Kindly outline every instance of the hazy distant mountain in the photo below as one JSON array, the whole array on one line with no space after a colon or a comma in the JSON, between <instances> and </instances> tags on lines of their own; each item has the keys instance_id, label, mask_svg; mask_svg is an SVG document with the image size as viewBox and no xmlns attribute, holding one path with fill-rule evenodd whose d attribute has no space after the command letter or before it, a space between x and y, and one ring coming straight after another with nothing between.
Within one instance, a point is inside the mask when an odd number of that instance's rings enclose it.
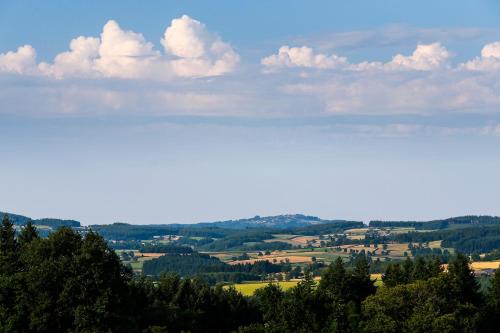
<instances>
[{"instance_id":1,"label":"hazy distant mountain","mask_svg":"<svg viewBox=\"0 0 500 333\"><path fill-rule=\"evenodd\" d=\"M73 220L68 220L53 218L32 219L26 216L4 212L0 212L0 220L6 213L14 225L19 225L21 226L26 224L30 219L34 225L43 225L52 227L57 228L62 226L75 227L81 227L80 222Z\"/></svg>"},{"instance_id":2,"label":"hazy distant mountain","mask_svg":"<svg viewBox=\"0 0 500 333\"><path fill-rule=\"evenodd\" d=\"M308 216L300 214L295 214L291 215L282 215L262 217L260 216L256 216L252 218L232 220L199 223L196 225L203 226L208 225L231 229L241 229L263 227L282 229L301 227L328 223L343 222L348 222L344 220L324 220L314 216Z\"/></svg>"}]
</instances>

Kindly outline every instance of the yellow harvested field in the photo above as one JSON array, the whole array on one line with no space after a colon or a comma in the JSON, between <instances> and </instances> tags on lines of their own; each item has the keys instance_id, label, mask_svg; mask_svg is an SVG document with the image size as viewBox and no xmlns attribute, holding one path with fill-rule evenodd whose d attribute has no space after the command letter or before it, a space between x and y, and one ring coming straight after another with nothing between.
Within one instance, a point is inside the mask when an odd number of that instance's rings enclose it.
<instances>
[{"instance_id":1,"label":"yellow harvested field","mask_svg":"<svg viewBox=\"0 0 500 333\"><path fill-rule=\"evenodd\" d=\"M250 296L254 294L256 290L267 286L270 282L250 282L246 283L240 283L232 285L234 288L245 296ZM273 284L278 284L283 290L287 290L291 288L295 287L300 280L293 280L291 281L273 282ZM382 285L382 274L371 274L371 279L376 280L375 285L380 286ZM315 281L319 281L320 279L319 277L315 277ZM229 285L224 287L225 289L230 287Z\"/></svg>"},{"instance_id":2,"label":"yellow harvested field","mask_svg":"<svg viewBox=\"0 0 500 333\"><path fill-rule=\"evenodd\" d=\"M379 287L383 285L382 276L382 274L381 273L377 273L375 274L371 274L371 279L374 280L375 280L375 286Z\"/></svg>"},{"instance_id":3,"label":"yellow harvested field","mask_svg":"<svg viewBox=\"0 0 500 333\"><path fill-rule=\"evenodd\" d=\"M345 245L341 246L341 248L345 248L350 249L361 251L362 250L369 251L373 251L377 248L373 247L373 245L368 247L361 244L357 245Z\"/></svg>"},{"instance_id":4,"label":"yellow harvested field","mask_svg":"<svg viewBox=\"0 0 500 333\"><path fill-rule=\"evenodd\" d=\"M241 253L222 252L200 252L210 255L211 257L215 257L223 261L226 261L231 260L232 257L236 257L240 255ZM250 255L252 255L252 253L247 253ZM257 255L257 253L254 254Z\"/></svg>"},{"instance_id":5,"label":"yellow harvested field","mask_svg":"<svg viewBox=\"0 0 500 333\"><path fill-rule=\"evenodd\" d=\"M367 232L370 229L368 228L352 228L354 229L349 229L344 232L347 234L358 234L363 233L363 234Z\"/></svg>"},{"instance_id":6,"label":"yellow harvested field","mask_svg":"<svg viewBox=\"0 0 500 333\"><path fill-rule=\"evenodd\" d=\"M396 243L394 244L388 244L387 243L388 247L387 249L390 251L390 255L399 256L403 256L405 251L409 255L411 255L410 251L408 249L408 243Z\"/></svg>"},{"instance_id":7,"label":"yellow harvested field","mask_svg":"<svg viewBox=\"0 0 500 333\"><path fill-rule=\"evenodd\" d=\"M135 256L138 257L150 257L154 258L159 257L164 255L164 253L135 253Z\"/></svg>"},{"instance_id":8,"label":"yellow harvested field","mask_svg":"<svg viewBox=\"0 0 500 333\"><path fill-rule=\"evenodd\" d=\"M436 240L438 241L433 241L429 242L429 248L441 248L441 245L442 241L440 240Z\"/></svg>"},{"instance_id":9,"label":"yellow harvested field","mask_svg":"<svg viewBox=\"0 0 500 333\"><path fill-rule=\"evenodd\" d=\"M349 239L354 240L358 240L363 239L366 237L363 235L347 235L346 237Z\"/></svg>"},{"instance_id":10,"label":"yellow harvested field","mask_svg":"<svg viewBox=\"0 0 500 333\"><path fill-rule=\"evenodd\" d=\"M316 243L319 242L319 238L315 236L305 236L285 235L276 235L279 236L292 236L289 238L283 237L279 237L271 239L264 240L264 242L270 243L271 242L282 242L287 243L292 245L296 245L307 246L308 242Z\"/></svg>"},{"instance_id":11,"label":"yellow harvested field","mask_svg":"<svg viewBox=\"0 0 500 333\"><path fill-rule=\"evenodd\" d=\"M392 244L388 244L388 248L389 250L398 251L407 251L408 249L408 243L396 243Z\"/></svg>"},{"instance_id":12,"label":"yellow harvested field","mask_svg":"<svg viewBox=\"0 0 500 333\"><path fill-rule=\"evenodd\" d=\"M500 260L495 260L497 261L493 261L475 262L471 263L471 268L475 270L488 269L498 269L500 265Z\"/></svg>"},{"instance_id":13,"label":"yellow harvested field","mask_svg":"<svg viewBox=\"0 0 500 333\"><path fill-rule=\"evenodd\" d=\"M298 237L298 235L290 234L273 234L273 237L281 239L291 239L297 237Z\"/></svg>"},{"instance_id":14,"label":"yellow harvested field","mask_svg":"<svg viewBox=\"0 0 500 333\"><path fill-rule=\"evenodd\" d=\"M415 228L413 227L409 227L407 228L394 228L390 229L390 233L394 234L398 234L407 233L410 231L415 231Z\"/></svg>"},{"instance_id":15,"label":"yellow harvested field","mask_svg":"<svg viewBox=\"0 0 500 333\"><path fill-rule=\"evenodd\" d=\"M402 257L406 251L408 255L411 255L409 251L408 250L408 243L397 243L395 244L387 244L387 248L390 252L390 256L397 256ZM358 245L347 245L339 246L343 249L347 249L348 251L353 250L361 251L362 250L368 251L372 252L375 251L375 254L380 254L382 250L382 246L380 243L377 248L373 247L373 245L369 246L370 247L360 244Z\"/></svg>"},{"instance_id":16,"label":"yellow harvested field","mask_svg":"<svg viewBox=\"0 0 500 333\"><path fill-rule=\"evenodd\" d=\"M293 238L291 240L298 243L299 244L305 245L309 242L313 242L319 239L317 238L319 237L311 236L301 236Z\"/></svg>"},{"instance_id":17,"label":"yellow harvested field","mask_svg":"<svg viewBox=\"0 0 500 333\"><path fill-rule=\"evenodd\" d=\"M277 262L284 261L285 263L286 259L288 259L290 263L305 263L310 262L312 261L310 257L304 256L275 256L272 255L268 256L264 256L256 258L257 259L242 260L232 261L228 263L232 265L236 264L240 264L253 263L257 261L264 261L266 260L272 263L275 258Z\"/></svg>"},{"instance_id":18,"label":"yellow harvested field","mask_svg":"<svg viewBox=\"0 0 500 333\"><path fill-rule=\"evenodd\" d=\"M250 296L254 294L256 290L265 287L270 283L266 282L254 282L252 283L246 283L234 284L235 289L245 296ZM297 285L298 281L285 281L281 282L274 282L274 283L279 285L283 290L287 290ZM225 288L229 288L231 286L225 286Z\"/></svg>"},{"instance_id":19,"label":"yellow harvested field","mask_svg":"<svg viewBox=\"0 0 500 333\"><path fill-rule=\"evenodd\" d=\"M265 243L280 242L289 244L294 245L302 245L302 244L297 242L292 239L284 239L275 238L271 239L268 239L264 240Z\"/></svg>"}]
</instances>

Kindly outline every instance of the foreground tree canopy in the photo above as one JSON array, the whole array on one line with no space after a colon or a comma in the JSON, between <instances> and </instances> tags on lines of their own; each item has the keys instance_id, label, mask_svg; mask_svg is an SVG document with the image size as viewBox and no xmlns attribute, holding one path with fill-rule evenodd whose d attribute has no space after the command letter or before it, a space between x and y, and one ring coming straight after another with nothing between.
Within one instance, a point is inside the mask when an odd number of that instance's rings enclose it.
<instances>
[{"instance_id":1,"label":"foreground tree canopy","mask_svg":"<svg viewBox=\"0 0 500 333\"><path fill-rule=\"evenodd\" d=\"M347 269L340 258L326 269L319 283L314 282L309 271L297 286L285 292L277 284L270 284L251 297L244 297L232 288L210 287L200 279L181 278L177 275L166 275L154 282L147 279L134 277L131 271L121 263L117 255L97 233L90 232L83 236L68 228L64 227L44 238L40 238L32 224L28 222L17 236L11 222L4 217L0 229L0 332L441 332L495 332L500 322L500 271L496 271L487 292L481 293L466 256L458 255L450 262L448 272L442 272L439 261L419 259L415 261L408 259L403 265L390 265L384 277L385 286L376 288L370 278L368 261L363 256L359 257L353 269Z\"/></svg>"}]
</instances>

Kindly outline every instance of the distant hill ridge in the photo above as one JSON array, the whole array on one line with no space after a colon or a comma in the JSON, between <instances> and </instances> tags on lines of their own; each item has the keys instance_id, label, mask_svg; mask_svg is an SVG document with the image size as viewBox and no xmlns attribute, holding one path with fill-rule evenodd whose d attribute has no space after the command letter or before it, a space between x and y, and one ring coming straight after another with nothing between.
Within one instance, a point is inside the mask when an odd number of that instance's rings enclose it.
<instances>
[{"instance_id":1,"label":"distant hill ridge","mask_svg":"<svg viewBox=\"0 0 500 333\"><path fill-rule=\"evenodd\" d=\"M306 227L334 223L356 223L360 224L363 222L337 219L335 220L328 220L317 217L300 214L283 214L285 215L266 216L262 217L258 215L250 218L209 222L203 222L192 224L159 224L137 225L117 222L112 225L118 226L157 227L217 227L227 229L270 228L271 229L286 229ZM496 216L480 215L467 215L462 216L426 221L393 221L373 220L369 222L369 227L412 227L416 229L426 230L451 228L456 227L464 227L478 225L500 225L500 217ZM54 218L50 218L32 219L26 216L4 212L0 212L0 218L7 214L13 223L21 226L26 224L30 220L36 225L45 225L54 228L63 226L74 227L81 227L80 221Z\"/></svg>"},{"instance_id":2,"label":"distant hill ridge","mask_svg":"<svg viewBox=\"0 0 500 333\"><path fill-rule=\"evenodd\" d=\"M463 226L486 225L495 225L500 224L500 217L494 216L485 216L470 215L466 216L452 217L450 218L426 221L384 221L376 220L370 221L369 226L372 227L414 227L415 229L428 230L449 228L454 226L465 227Z\"/></svg>"},{"instance_id":3,"label":"distant hill ridge","mask_svg":"<svg viewBox=\"0 0 500 333\"><path fill-rule=\"evenodd\" d=\"M80 221L51 218L32 219L29 217L21 215L3 212L0 212L0 218L3 218L4 215L7 215L14 225L24 226L27 222L31 220L33 224L38 225L42 225L49 226L53 228L56 228L64 226L71 227L81 227Z\"/></svg>"},{"instance_id":4,"label":"distant hill ridge","mask_svg":"<svg viewBox=\"0 0 500 333\"><path fill-rule=\"evenodd\" d=\"M262 217L258 215L251 218L210 222L205 222L199 223L196 225L205 226L215 226L230 229L240 229L264 227L271 228L282 229L302 227L329 223L344 222L356 222L358 221L335 220L325 220L318 217L299 214L287 214L285 215L268 216Z\"/></svg>"}]
</instances>

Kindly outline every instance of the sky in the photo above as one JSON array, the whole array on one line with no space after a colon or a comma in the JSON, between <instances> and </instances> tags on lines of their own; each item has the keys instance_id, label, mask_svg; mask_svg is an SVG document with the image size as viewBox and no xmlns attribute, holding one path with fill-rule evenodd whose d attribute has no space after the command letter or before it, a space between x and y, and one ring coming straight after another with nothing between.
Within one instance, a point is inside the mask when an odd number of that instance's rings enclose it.
<instances>
[{"instance_id":1,"label":"sky","mask_svg":"<svg viewBox=\"0 0 500 333\"><path fill-rule=\"evenodd\" d=\"M500 2L491 0L387 1L104 1L5 1L0 3L0 210L36 217L74 218L85 224L124 222L140 224L159 223L189 223L269 215L302 213L328 219L347 219L367 221L372 219L425 220L472 214L500 215Z\"/></svg>"}]
</instances>

